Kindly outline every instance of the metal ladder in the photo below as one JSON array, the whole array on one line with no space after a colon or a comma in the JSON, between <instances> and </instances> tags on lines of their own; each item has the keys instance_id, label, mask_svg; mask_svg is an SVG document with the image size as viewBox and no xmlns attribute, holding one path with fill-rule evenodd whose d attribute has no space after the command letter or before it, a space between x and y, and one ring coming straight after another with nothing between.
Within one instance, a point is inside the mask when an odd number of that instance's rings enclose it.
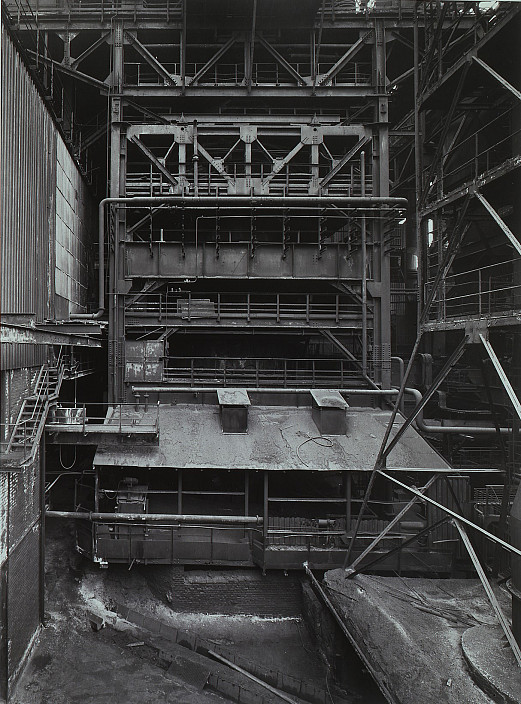
<instances>
[{"instance_id":1,"label":"metal ladder","mask_svg":"<svg viewBox=\"0 0 521 704\"><path fill-rule=\"evenodd\" d=\"M17 418L7 446L7 458L21 455L21 464L27 464L33 461L42 435L49 408L53 402L57 400L63 379L65 367L63 358L61 354L53 367L46 364L42 366L37 377L32 394L24 399Z\"/></svg>"}]
</instances>

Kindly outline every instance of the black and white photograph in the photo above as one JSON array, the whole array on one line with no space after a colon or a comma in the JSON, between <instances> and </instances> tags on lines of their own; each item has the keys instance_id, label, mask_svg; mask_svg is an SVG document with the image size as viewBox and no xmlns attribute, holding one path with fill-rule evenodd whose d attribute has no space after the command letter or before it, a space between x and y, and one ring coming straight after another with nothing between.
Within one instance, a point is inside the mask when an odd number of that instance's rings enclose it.
<instances>
[{"instance_id":1,"label":"black and white photograph","mask_svg":"<svg viewBox=\"0 0 521 704\"><path fill-rule=\"evenodd\" d=\"M521 0L1 0L0 253L0 704L521 704Z\"/></svg>"}]
</instances>

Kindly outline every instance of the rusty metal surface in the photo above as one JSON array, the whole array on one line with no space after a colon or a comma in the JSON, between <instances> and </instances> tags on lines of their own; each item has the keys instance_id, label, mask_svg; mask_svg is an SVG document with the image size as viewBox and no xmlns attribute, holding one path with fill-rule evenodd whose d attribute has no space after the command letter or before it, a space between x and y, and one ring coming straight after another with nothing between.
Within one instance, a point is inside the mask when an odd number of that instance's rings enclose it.
<instances>
[{"instance_id":1,"label":"rusty metal surface","mask_svg":"<svg viewBox=\"0 0 521 704\"><path fill-rule=\"evenodd\" d=\"M310 393L316 403L319 407L334 408L347 409L349 406L338 390L322 389L311 389Z\"/></svg>"},{"instance_id":2,"label":"rusty metal surface","mask_svg":"<svg viewBox=\"0 0 521 704\"><path fill-rule=\"evenodd\" d=\"M64 345L94 347L101 347L101 341L86 336L47 331L25 326L13 325L2 323L0 326L0 342L27 345Z\"/></svg>"},{"instance_id":3,"label":"rusty metal surface","mask_svg":"<svg viewBox=\"0 0 521 704\"><path fill-rule=\"evenodd\" d=\"M249 406L251 403L246 389L233 388L217 389L217 396L220 405L234 405Z\"/></svg>"},{"instance_id":4,"label":"rusty metal surface","mask_svg":"<svg viewBox=\"0 0 521 704\"><path fill-rule=\"evenodd\" d=\"M331 446L323 447L309 439L319 436L309 408L281 407L249 407L248 434L230 435L222 434L218 406L207 405L179 404L178 406L159 406L159 446L116 446L113 441L100 442L94 460L94 465L119 465L149 467L237 469L339 471L343 470L372 469L390 413L369 409L351 409L347 413L347 435L330 437ZM412 429L408 429L404 437L389 457L388 467L418 467L447 468L445 461Z\"/></svg>"}]
</instances>

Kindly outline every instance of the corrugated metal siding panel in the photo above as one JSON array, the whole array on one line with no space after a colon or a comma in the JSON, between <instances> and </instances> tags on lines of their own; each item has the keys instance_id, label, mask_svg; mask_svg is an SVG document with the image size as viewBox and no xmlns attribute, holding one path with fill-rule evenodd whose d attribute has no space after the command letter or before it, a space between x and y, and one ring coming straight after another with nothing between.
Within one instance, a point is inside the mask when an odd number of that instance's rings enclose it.
<instances>
[{"instance_id":1,"label":"corrugated metal siding panel","mask_svg":"<svg viewBox=\"0 0 521 704\"><path fill-rule=\"evenodd\" d=\"M3 313L34 313L38 321L55 316L55 293L67 301L65 314L84 310L87 288L87 243L91 233L91 205L87 187L74 161L69 153L6 30L2 24L2 39L1 202L1 257L3 274L1 280L1 304ZM39 346L2 344L0 368L6 369L40 365L47 360L47 348ZM56 263L56 235L59 234L60 258ZM58 171L61 184L67 183L65 196L57 183ZM60 291L55 291L55 281L59 283Z\"/></svg>"},{"instance_id":2,"label":"corrugated metal siding panel","mask_svg":"<svg viewBox=\"0 0 521 704\"><path fill-rule=\"evenodd\" d=\"M3 274L1 282L2 313L34 313L39 321L53 315L48 293L51 280L49 269L49 248L55 232L49 228L50 211L54 204L55 180L53 163L56 157L56 129L30 77L6 31L2 25L2 129L1 160L2 188L1 211L1 251ZM23 345L7 345L2 351L2 368L39 365L46 360L47 352L46 348Z\"/></svg>"}]
</instances>

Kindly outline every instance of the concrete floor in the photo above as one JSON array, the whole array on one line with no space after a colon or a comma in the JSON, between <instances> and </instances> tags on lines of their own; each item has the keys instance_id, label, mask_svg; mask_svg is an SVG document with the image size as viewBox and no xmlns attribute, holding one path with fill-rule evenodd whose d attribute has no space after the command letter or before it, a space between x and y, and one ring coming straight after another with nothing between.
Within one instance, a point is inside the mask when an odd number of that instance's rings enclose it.
<instances>
[{"instance_id":1,"label":"concrete floor","mask_svg":"<svg viewBox=\"0 0 521 704\"><path fill-rule=\"evenodd\" d=\"M242 616L222 616L195 614L177 614L151 594L143 571L118 567L101 570L75 553L72 525L48 520L46 572L46 622L36 647L12 697L11 704L155 704L166 702L181 704L194 704L226 701L220 694L206 690L200 691L166 674L168 664L158 659L157 652L147 646L128 647L140 639L139 633L126 622L115 618L112 608L117 601L167 622L171 625L236 649L242 656L314 683L320 688L325 688L326 670L315 650L303 621L299 618L265 619ZM96 633L91 629L88 613L98 614L111 624Z\"/></svg>"}]
</instances>

